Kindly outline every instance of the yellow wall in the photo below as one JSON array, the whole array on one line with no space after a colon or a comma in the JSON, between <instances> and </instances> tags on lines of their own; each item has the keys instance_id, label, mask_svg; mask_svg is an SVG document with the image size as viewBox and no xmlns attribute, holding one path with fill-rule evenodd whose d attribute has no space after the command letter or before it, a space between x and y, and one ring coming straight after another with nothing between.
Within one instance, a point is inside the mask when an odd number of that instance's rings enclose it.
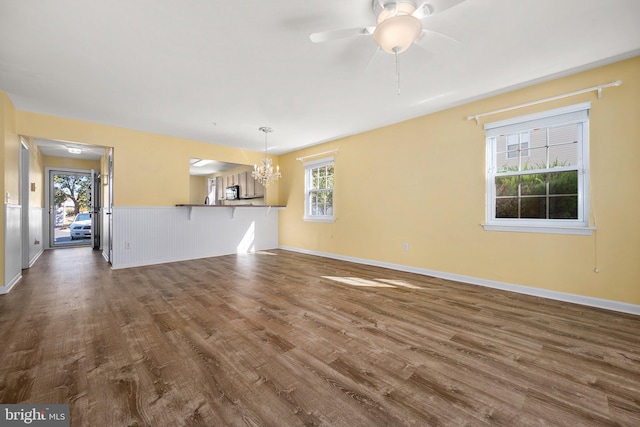
<instances>
[{"instance_id":1,"label":"yellow wall","mask_svg":"<svg viewBox=\"0 0 640 427\"><path fill-rule=\"evenodd\" d=\"M284 173L279 192L287 208L280 212L279 244L284 246L403 265L484 279L636 304L640 304L640 226L637 218L640 207L636 187L640 181L640 57L493 97L383 128L280 156L279 163ZM618 80L624 81L621 87L605 89L601 100L597 99L595 92L489 117L487 122L592 100L590 120L591 180L591 225L598 228L593 236L559 235L484 231L480 224L485 221L485 135L482 125L466 120L467 116L523 103ZM304 167L295 157L340 148L335 160L335 224L303 222ZM408 243L409 251L403 251L403 243Z\"/></svg>"},{"instance_id":2,"label":"yellow wall","mask_svg":"<svg viewBox=\"0 0 640 427\"><path fill-rule=\"evenodd\" d=\"M39 208L44 207L44 190L45 186L44 175L44 157L32 138L25 138L25 142L27 143L29 150L29 183L30 187L29 198L29 208ZM30 183L35 183L35 191L32 191Z\"/></svg>"},{"instance_id":3,"label":"yellow wall","mask_svg":"<svg viewBox=\"0 0 640 427\"><path fill-rule=\"evenodd\" d=\"M4 190L2 195L4 203L15 204L19 204L19 175L20 153L20 145L19 138L15 131L15 117L16 111L8 97L3 96L2 100L3 106L4 130L3 128L4 142L3 152L4 160L3 186ZM7 193L11 194L7 201Z\"/></svg>"},{"instance_id":4,"label":"yellow wall","mask_svg":"<svg viewBox=\"0 0 640 427\"><path fill-rule=\"evenodd\" d=\"M189 204L203 204L207 196L208 182L208 176L190 176L190 197Z\"/></svg>"},{"instance_id":5,"label":"yellow wall","mask_svg":"<svg viewBox=\"0 0 640 427\"><path fill-rule=\"evenodd\" d=\"M204 158L239 164L256 164L264 154L235 148L143 132L23 111L16 111L16 129L19 134L39 138L77 142L114 148L114 206L167 206L188 203L190 198L189 158ZM275 204L278 199L277 186L268 193L268 200ZM273 157L275 164L278 159Z\"/></svg>"},{"instance_id":6,"label":"yellow wall","mask_svg":"<svg viewBox=\"0 0 640 427\"><path fill-rule=\"evenodd\" d=\"M90 170L94 170L99 173L101 169L101 160L92 160L69 158L58 157L52 156L43 156L45 168L75 169Z\"/></svg>"}]
</instances>

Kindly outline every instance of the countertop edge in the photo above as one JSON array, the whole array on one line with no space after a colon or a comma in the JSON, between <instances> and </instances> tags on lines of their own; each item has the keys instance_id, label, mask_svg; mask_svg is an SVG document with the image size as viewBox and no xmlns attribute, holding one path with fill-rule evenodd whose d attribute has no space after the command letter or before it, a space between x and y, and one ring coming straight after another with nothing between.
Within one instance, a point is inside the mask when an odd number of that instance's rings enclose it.
<instances>
[{"instance_id":1,"label":"countertop edge","mask_svg":"<svg viewBox=\"0 0 640 427\"><path fill-rule=\"evenodd\" d=\"M176 204L175 207L192 207L215 208L285 208L287 205L252 205L248 204L228 205L216 205L194 204Z\"/></svg>"}]
</instances>

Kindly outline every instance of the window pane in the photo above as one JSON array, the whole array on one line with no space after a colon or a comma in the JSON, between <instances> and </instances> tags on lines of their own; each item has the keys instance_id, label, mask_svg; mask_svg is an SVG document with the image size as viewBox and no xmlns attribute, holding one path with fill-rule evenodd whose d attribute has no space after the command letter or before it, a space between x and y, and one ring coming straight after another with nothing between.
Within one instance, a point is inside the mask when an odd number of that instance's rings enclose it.
<instances>
[{"instance_id":1,"label":"window pane","mask_svg":"<svg viewBox=\"0 0 640 427\"><path fill-rule=\"evenodd\" d=\"M529 157L524 168L523 166L523 170L546 169L547 147L539 147L537 148L533 148L529 150Z\"/></svg>"},{"instance_id":2,"label":"window pane","mask_svg":"<svg viewBox=\"0 0 640 427\"><path fill-rule=\"evenodd\" d=\"M521 199L521 207L520 218L537 219L546 219L546 197L527 197Z\"/></svg>"},{"instance_id":3,"label":"window pane","mask_svg":"<svg viewBox=\"0 0 640 427\"><path fill-rule=\"evenodd\" d=\"M500 135L496 137L495 138L495 151L499 153L504 153L506 150L506 135Z\"/></svg>"},{"instance_id":4,"label":"window pane","mask_svg":"<svg viewBox=\"0 0 640 427\"><path fill-rule=\"evenodd\" d=\"M559 196L549 198L549 219L578 219L578 196Z\"/></svg>"},{"instance_id":5,"label":"window pane","mask_svg":"<svg viewBox=\"0 0 640 427\"><path fill-rule=\"evenodd\" d=\"M577 151L577 145L578 144L574 143L567 144L557 145L549 147L549 159L550 167L567 166L572 166L577 165L578 158Z\"/></svg>"},{"instance_id":6,"label":"window pane","mask_svg":"<svg viewBox=\"0 0 640 427\"><path fill-rule=\"evenodd\" d=\"M578 175L577 171L568 171L566 172L553 173L549 174L549 194L554 195L556 194L561 195L578 195Z\"/></svg>"},{"instance_id":7,"label":"window pane","mask_svg":"<svg viewBox=\"0 0 640 427\"><path fill-rule=\"evenodd\" d=\"M521 194L522 196L535 195L546 195L546 174L532 174L530 175L522 175L518 178L520 178Z\"/></svg>"},{"instance_id":8,"label":"window pane","mask_svg":"<svg viewBox=\"0 0 640 427\"><path fill-rule=\"evenodd\" d=\"M319 169L319 183L318 188L325 188L326 184L326 167L322 167L320 168Z\"/></svg>"},{"instance_id":9,"label":"window pane","mask_svg":"<svg viewBox=\"0 0 640 427\"><path fill-rule=\"evenodd\" d=\"M496 218L518 218L518 198L501 198L496 200Z\"/></svg>"},{"instance_id":10,"label":"window pane","mask_svg":"<svg viewBox=\"0 0 640 427\"><path fill-rule=\"evenodd\" d=\"M549 128L549 145L554 145L572 143L577 143L578 137L578 124L572 124L568 125L558 127Z\"/></svg>"},{"instance_id":11,"label":"window pane","mask_svg":"<svg viewBox=\"0 0 640 427\"><path fill-rule=\"evenodd\" d=\"M321 194L321 203L325 206L332 206L333 204L333 195L332 191L328 190L324 190L320 192Z\"/></svg>"},{"instance_id":12,"label":"window pane","mask_svg":"<svg viewBox=\"0 0 640 427\"><path fill-rule=\"evenodd\" d=\"M500 135L495 138L495 144L496 148L495 153L495 165L497 165L497 168L501 170L509 170L503 167L508 160L507 155L507 150L506 135Z\"/></svg>"},{"instance_id":13,"label":"window pane","mask_svg":"<svg viewBox=\"0 0 640 427\"><path fill-rule=\"evenodd\" d=\"M519 153L518 146L517 144L511 144L507 146L507 157L508 159L517 158Z\"/></svg>"},{"instance_id":14,"label":"window pane","mask_svg":"<svg viewBox=\"0 0 640 427\"><path fill-rule=\"evenodd\" d=\"M545 147L547 144L547 137L546 128L541 129L535 129L530 131L530 138L529 142L530 142L529 146L533 148L538 147Z\"/></svg>"},{"instance_id":15,"label":"window pane","mask_svg":"<svg viewBox=\"0 0 640 427\"><path fill-rule=\"evenodd\" d=\"M518 176L509 176L507 177L495 177L496 192L496 196L500 197L505 196L518 196Z\"/></svg>"}]
</instances>

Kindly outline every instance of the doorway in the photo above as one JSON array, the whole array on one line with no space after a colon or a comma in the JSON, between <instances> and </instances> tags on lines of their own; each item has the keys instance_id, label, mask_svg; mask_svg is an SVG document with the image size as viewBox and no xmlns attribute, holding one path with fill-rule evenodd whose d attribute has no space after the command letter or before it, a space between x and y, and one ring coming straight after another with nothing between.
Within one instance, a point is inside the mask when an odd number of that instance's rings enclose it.
<instances>
[{"instance_id":1,"label":"doorway","mask_svg":"<svg viewBox=\"0 0 640 427\"><path fill-rule=\"evenodd\" d=\"M49 240L51 248L87 246L100 248L99 215L95 213L100 211L99 190L100 175L92 170L70 170L50 169L49 174Z\"/></svg>"}]
</instances>

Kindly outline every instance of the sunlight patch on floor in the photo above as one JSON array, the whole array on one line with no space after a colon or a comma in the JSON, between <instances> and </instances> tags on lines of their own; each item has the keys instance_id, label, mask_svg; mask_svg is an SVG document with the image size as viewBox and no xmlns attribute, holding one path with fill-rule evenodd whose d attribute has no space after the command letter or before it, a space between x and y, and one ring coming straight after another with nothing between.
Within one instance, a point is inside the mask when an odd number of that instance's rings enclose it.
<instances>
[{"instance_id":1,"label":"sunlight patch on floor","mask_svg":"<svg viewBox=\"0 0 640 427\"><path fill-rule=\"evenodd\" d=\"M377 279L378 281L393 285L400 287L404 287L412 289L423 289L423 288L411 284L407 282L402 280L382 279Z\"/></svg>"},{"instance_id":2,"label":"sunlight patch on floor","mask_svg":"<svg viewBox=\"0 0 640 427\"><path fill-rule=\"evenodd\" d=\"M384 279L377 279L373 280L353 277L321 276L323 278L328 279L345 284L353 286L362 287L394 288L401 287L412 289L424 289L402 280Z\"/></svg>"},{"instance_id":3,"label":"sunlight patch on floor","mask_svg":"<svg viewBox=\"0 0 640 427\"><path fill-rule=\"evenodd\" d=\"M354 277L347 277L325 276L321 277L328 279L345 284L353 286L364 287L370 287L391 288L395 288L395 286L371 280Z\"/></svg>"}]
</instances>

